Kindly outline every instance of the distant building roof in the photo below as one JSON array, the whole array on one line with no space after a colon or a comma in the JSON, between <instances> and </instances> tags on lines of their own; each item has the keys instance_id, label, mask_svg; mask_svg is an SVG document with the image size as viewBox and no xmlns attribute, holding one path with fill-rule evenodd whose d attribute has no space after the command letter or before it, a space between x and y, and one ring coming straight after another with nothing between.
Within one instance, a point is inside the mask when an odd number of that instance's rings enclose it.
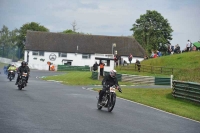
<instances>
[{"instance_id":1,"label":"distant building roof","mask_svg":"<svg viewBox=\"0 0 200 133\"><path fill-rule=\"evenodd\" d=\"M116 43L116 48L115 46L113 51L117 50L117 54L123 56L127 56L131 53L133 56L138 57L144 57L145 53L145 51L141 46L133 37L115 36L111 36L91 35L75 34L55 33L49 32L31 31L27 31L25 47L25 50L40 51L54 52L73 53L85 53L92 54L96 53L103 54L112 54L112 43Z\"/></svg>"}]
</instances>

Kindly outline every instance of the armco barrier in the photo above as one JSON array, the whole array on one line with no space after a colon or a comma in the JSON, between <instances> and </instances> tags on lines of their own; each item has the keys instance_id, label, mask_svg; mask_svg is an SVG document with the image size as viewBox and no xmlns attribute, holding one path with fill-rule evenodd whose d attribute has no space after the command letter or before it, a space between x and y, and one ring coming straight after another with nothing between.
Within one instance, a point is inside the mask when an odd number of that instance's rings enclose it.
<instances>
[{"instance_id":1,"label":"armco barrier","mask_svg":"<svg viewBox=\"0 0 200 133\"><path fill-rule=\"evenodd\" d=\"M171 85L172 88L172 80L173 76L172 76L168 78L161 77L145 76L136 75L122 74L117 74L117 77L118 81L129 82L133 83L134 84L139 84L154 85ZM98 72L92 72L92 79L98 79ZM106 75L110 73L106 71L105 72L104 70L104 75Z\"/></svg>"},{"instance_id":2,"label":"armco barrier","mask_svg":"<svg viewBox=\"0 0 200 133\"><path fill-rule=\"evenodd\" d=\"M155 77L149 76L144 76L134 75L122 74L122 81L126 82L130 82L134 84L145 84L154 85Z\"/></svg>"},{"instance_id":3,"label":"armco barrier","mask_svg":"<svg viewBox=\"0 0 200 133\"><path fill-rule=\"evenodd\" d=\"M173 86L172 84L173 88L172 95L175 97L181 98L193 101L198 102L200 103L200 85L199 83L187 82L174 80L173 82Z\"/></svg>"},{"instance_id":4,"label":"armco barrier","mask_svg":"<svg viewBox=\"0 0 200 133\"><path fill-rule=\"evenodd\" d=\"M90 67L88 66L72 66L62 65L58 65L57 71L90 71Z\"/></svg>"},{"instance_id":5,"label":"armco barrier","mask_svg":"<svg viewBox=\"0 0 200 133\"><path fill-rule=\"evenodd\" d=\"M98 78L98 72L94 71L92 71L92 79L97 80Z\"/></svg>"},{"instance_id":6,"label":"armco barrier","mask_svg":"<svg viewBox=\"0 0 200 133\"><path fill-rule=\"evenodd\" d=\"M155 85L170 85L171 79L171 78L155 77Z\"/></svg>"}]
</instances>

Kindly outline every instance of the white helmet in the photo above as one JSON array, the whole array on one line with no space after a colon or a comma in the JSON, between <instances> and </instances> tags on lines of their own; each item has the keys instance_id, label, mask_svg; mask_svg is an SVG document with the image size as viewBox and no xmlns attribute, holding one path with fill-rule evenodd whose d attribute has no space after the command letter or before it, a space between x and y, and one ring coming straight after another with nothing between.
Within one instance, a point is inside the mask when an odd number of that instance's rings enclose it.
<instances>
[{"instance_id":1,"label":"white helmet","mask_svg":"<svg viewBox=\"0 0 200 133\"><path fill-rule=\"evenodd\" d=\"M116 76L117 71L115 70L111 70L110 72L110 76L113 78L117 77Z\"/></svg>"}]
</instances>

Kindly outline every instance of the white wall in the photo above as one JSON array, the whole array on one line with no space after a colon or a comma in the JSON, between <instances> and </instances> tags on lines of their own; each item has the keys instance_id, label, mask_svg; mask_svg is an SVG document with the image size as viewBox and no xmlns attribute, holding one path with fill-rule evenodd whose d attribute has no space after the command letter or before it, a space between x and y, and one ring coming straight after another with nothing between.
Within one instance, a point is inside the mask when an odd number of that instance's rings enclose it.
<instances>
[{"instance_id":1,"label":"white wall","mask_svg":"<svg viewBox=\"0 0 200 133\"><path fill-rule=\"evenodd\" d=\"M0 61L1 63L10 64L12 63L12 60L10 59L0 57Z\"/></svg>"},{"instance_id":2,"label":"white wall","mask_svg":"<svg viewBox=\"0 0 200 133\"><path fill-rule=\"evenodd\" d=\"M45 51L44 56L36 56L31 54L33 54L32 51L29 51L29 67L33 69L46 70L48 70L48 66L47 62L49 61L53 63L55 66L60 65L64 65L64 62L62 62L63 59L72 60L73 60L71 66L84 66L88 65L88 66L92 67L96 60L98 64L99 62L99 61L94 59L96 58L94 57L101 57L108 58L108 55L100 54L95 54L91 55L90 59L84 59L82 58L82 54L68 53L67 52L67 57L58 57L58 52L46 52ZM114 62L112 59L110 62L110 66L105 66L104 70L110 70L114 68ZM56 59L55 61L51 61L49 58L50 54L54 54L56 55ZM27 61L27 50L25 50L24 59L24 61ZM40 61L40 59L44 59L44 61ZM111 55L110 56L113 60L113 56ZM38 59L33 59L36 58Z\"/></svg>"}]
</instances>

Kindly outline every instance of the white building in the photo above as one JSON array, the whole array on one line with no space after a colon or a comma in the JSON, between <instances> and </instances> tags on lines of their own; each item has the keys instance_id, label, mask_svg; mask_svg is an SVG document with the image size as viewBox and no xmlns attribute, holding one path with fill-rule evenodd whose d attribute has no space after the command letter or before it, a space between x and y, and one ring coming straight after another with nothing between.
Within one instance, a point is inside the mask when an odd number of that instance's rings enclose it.
<instances>
[{"instance_id":1,"label":"white building","mask_svg":"<svg viewBox=\"0 0 200 133\"><path fill-rule=\"evenodd\" d=\"M57 33L45 32L31 31L27 31L25 47L24 60L28 62L30 67L34 69L44 70L48 70L47 62L52 62L55 66L60 65L83 66L92 66L97 61L99 64L99 60L94 60L97 57L101 58L105 58L104 62L107 64L103 70L108 71L114 68L114 62L113 58L115 53L128 62L128 55L131 53L134 57L132 62L135 63L135 60L138 59L142 60L145 54L144 50L134 38L130 37L103 36L95 35L71 34Z\"/></svg>"}]
</instances>

